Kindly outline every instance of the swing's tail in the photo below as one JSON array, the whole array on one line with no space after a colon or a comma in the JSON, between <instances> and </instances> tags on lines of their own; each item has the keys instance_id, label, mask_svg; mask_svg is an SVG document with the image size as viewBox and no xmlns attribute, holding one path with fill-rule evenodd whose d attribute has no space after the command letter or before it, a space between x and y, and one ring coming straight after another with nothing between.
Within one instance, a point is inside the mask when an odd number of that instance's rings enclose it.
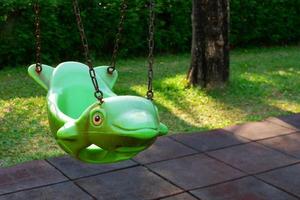
<instances>
[{"instance_id":1,"label":"swing's tail","mask_svg":"<svg viewBox=\"0 0 300 200\"><path fill-rule=\"evenodd\" d=\"M46 90L48 91L50 86L50 83L54 69L53 67L46 65L42 65L42 69L43 69L40 73L36 72L36 64L32 64L28 69L28 72L30 76L31 77L41 86Z\"/></svg>"}]
</instances>

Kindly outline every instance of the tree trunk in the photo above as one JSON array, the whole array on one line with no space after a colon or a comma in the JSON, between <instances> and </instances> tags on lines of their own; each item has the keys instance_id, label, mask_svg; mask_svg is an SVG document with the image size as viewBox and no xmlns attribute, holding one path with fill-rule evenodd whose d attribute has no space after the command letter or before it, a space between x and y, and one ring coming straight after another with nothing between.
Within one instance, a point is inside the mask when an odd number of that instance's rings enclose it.
<instances>
[{"instance_id":1,"label":"tree trunk","mask_svg":"<svg viewBox=\"0 0 300 200\"><path fill-rule=\"evenodd\" d=\"M225 85L229 78L229 6L229 0L193 0L193 9L192 18L193 30L192 53L191 65L188 74L188 79L190 84L210 88L221 87Z\"/></svg>"}]
</instances>

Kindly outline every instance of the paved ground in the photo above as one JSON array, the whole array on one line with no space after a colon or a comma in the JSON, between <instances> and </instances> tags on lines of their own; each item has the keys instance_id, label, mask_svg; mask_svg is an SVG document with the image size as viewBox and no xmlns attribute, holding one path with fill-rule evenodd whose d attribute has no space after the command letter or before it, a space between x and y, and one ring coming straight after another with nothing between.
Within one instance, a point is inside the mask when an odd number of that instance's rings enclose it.
<instances>
[{"instance_id":1,"label":"paved ground","mask_svg":"<svg viewBox=\"0 0 300 200\"><path fill-rule=\"evenodd\" d=\"M277 118L270 118L266 121L246 124L203 133L187 134L181 134L160 138L153 147L141 154L133 160L111 165L88 165L80 163L68 157L64 157L26 163L10 168L0 170L0 200L28 199L71 200L81 199L118 200L153 199L176 200L194 200L198 199L207 200L293 200L300 199L300 114Z\"/></svg>"}]
</instances>

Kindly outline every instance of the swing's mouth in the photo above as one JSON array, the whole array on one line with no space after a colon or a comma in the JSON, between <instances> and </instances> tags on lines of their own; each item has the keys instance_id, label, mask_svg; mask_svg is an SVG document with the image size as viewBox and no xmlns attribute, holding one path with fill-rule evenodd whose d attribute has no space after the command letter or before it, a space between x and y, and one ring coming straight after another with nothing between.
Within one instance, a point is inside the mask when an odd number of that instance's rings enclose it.
<instances>
[{"instance_id":1,"label":"swing's mouth","mask_svg":"<svg viewBox=\"0 0 300 200\"><path fill-rule=\"evenodd\" d=\"M112 127L113 131L117 133L119 135L125 137L133 138L138 139L151 139L158 136L159 135L159 131L157 127L156 129L151 127L147 128L125 128L117 125L113 125Z\"/></svg>"},{"instance_id":2,"label":"swing's mouth","mask_svg":"<svg viewBox=\"0 0 300 200\"><path fill-rule=\"evenodd\" d=\"M160 135L160 125L158 117L156 114L156 111L152 105L151 109L147 109L137 108L121 112L119 116L118 116L113 120L111 124L111 128L112 132L118 135L125 137L140 139L147 140L152 139ZM133 104L135 103L134 101Z\"/></svg>"}]
</instances>

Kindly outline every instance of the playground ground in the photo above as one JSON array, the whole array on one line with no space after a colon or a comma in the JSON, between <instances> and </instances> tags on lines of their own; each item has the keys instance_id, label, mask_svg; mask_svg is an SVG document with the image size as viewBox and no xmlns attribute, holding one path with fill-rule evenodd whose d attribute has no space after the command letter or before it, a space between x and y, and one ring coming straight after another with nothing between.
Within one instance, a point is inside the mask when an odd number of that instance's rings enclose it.
<instances>
[{"instance_id":1,"label":"playground ground","mask_svg":"<svg viewBox=\"0 0 300 200\"><path fill-rule=\"evenodd\" d=\"M0 169L0 200L55 199L70 199L129 200L157 199L172 200L271 200L295 200L300 198L300 113L276 118L272 117L264 121L248 123L200 133L178 134L160 138L152 147L132 160L117 164L109 165L88 165L80 163L66 156L37 161L32 161L9 168Z\"/></svg>"}]
</instances>

